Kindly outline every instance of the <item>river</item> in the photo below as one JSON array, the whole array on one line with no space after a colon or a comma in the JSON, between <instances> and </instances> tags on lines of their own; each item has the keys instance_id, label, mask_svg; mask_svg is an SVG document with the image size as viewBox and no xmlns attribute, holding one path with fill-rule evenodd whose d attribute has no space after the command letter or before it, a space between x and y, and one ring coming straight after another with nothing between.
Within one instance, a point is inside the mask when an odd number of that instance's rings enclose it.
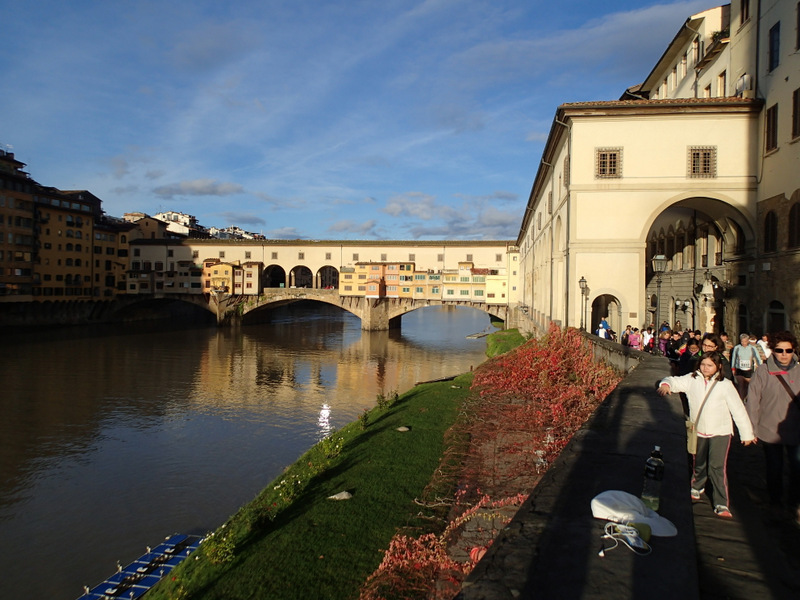
<instances>
[{"instance_id":1,"label":"river","mask_svg":"<svg viewBox=\"0 0 800 600\"><path fill-rule=\"evenodd\" d=\"M399 332L362 332L357 317L328 305L300 303L274 310L268 323L234 328L166 329L140 326L102 333L73 330L6 335L0 341L0 538L4 547L0 564L0 598L73 600L82 594L82 585L93 586L115 571L117 561L126 564L171 533L203 533L216 528L319 439L375 405L377 393L409 390L415 383L464 372L485 360L485 341L465 338L488 327L489 316L468 308L429 307L404 315Z\"/></svg>"}]
</instances>

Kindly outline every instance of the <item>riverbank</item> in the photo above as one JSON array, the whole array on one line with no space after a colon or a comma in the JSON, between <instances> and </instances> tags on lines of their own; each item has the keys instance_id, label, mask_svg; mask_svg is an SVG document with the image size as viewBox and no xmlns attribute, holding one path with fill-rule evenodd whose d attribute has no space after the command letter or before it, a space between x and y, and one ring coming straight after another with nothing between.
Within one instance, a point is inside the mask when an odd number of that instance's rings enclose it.
<instances>
[{"instance_id":1,"label":"riverbank","mask_svg":"<svg viewBox=\"0 0 800 600\"><path fill-rule=\"evenodd\" d=\"M422 385L397 398L378 398L378 406L335 435L314 447L214 534L197 556L150 593L152 598L240 598L251 597L310 598L351 598L406 597L417 597L436 584L444 597L451 597L471 569L572 434L580 426L613 381L597 369L577 332L551 332L549 339L528 342L517 356L502 356L477 369L478 389L471 390L472 373L448 382ZM342 492L353 494L350 500L328 500L329 496Z\"/></svg>"},{"instance_id":2,"label":"riverbank","mask_svg":"<svg viewBox=\"0 0 800 600\"><path fill-rule=\"evenodd\" d=\"M357 598L362 584L380 563L384 552L398 528L410 528L423 534L441 522L443 507L421 510L414 501L427 495L449 495L453 489L426 490L445 450L446 432L455 421L471 386L472 374L465 374L450 382L423 384L396 398L391 394L381 400L378 406L313 447L219 529L202 546L194 560L190 559L147 594L150 600L182 598L224 599L249 598ZM327 498L344 491L353 496L347 500L331 500Z\"/></svg>"}]
</instances>

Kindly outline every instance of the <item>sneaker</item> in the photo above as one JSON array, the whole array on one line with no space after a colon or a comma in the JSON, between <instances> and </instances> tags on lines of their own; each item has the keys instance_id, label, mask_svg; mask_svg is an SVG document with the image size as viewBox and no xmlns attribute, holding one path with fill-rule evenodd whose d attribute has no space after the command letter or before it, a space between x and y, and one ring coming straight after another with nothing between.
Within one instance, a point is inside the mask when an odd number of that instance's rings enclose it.
<instances>
[{"instance_id":1,"label":"sneaker","mask_svg":"<svg viewBox=\"0 0 800 600\"><path fill-rule=\"evenodd\" d=\"M727 506L721 505L717 505L714 509L715 515L722 518L732 518L732 514L729 510Z\"/></svg>"},{"instance_id":2,"label":"sneaker","mask_svg":"<svg viewBox=\"0 0 800 600\"><path fill-rule=\"evenodd\" d=\"M701 494L702 494L704 490L697 490L693 488L692 487L690 494L691 494L691 498L693 502L700 501L701 499Z\"/></svg>"}]
</instances>

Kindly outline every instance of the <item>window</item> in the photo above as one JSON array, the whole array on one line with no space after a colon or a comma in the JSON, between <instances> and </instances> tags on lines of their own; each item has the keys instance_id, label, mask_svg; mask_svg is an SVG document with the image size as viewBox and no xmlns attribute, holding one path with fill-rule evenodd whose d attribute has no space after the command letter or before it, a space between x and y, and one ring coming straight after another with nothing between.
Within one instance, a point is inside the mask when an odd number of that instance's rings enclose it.
<instances>
[{"instance_id":1,"label":"window","mask_svg":"<svg viewBox=\"0 0 800 600\"><path fill-rule=\"evenodd\" d=\"M792 100L792 138L794 139L800 136L800 87L799 89L794 90Z\"/></svg>"},{"instance_id":2,"label":"window","mask_svg":"<svg viewBox=\"0 0 800 600\"><path fill-rule=\"evenodd\" d=\"M798 1L796 11L796 42L795 49L800 51L800 3Z\"/></svg>"},{"instance_id":3,"label":"window","mask_svg":"<svg viewBox=\"0 0 800 600\"><path fill-rule=\"evenodd\" d=\"M220 251L219 253L219 257L220 259L224 259L225 257L225 251Z\"/></svg>"},{"instance_id":4,"label":"window","mask_svg":"<svg viewBox=\"0 0 800 600\"><path fill-rule=\"evenodd\" d=\"M447 295L454 295L454 290L452 289L448 289L447 291Z\"/></svg>"},{"instance_id":5,"label":"window","mask_svg":"<svg viewBox=\"0 0 800 600\"><path fill-rule=\"evenodd\" d=\"M800 247L800 202L795 202L791 208L789 213L788 236L788 244L789 248L796 248Z\"/></svg>"},{"instance_id":6,"label":"window","mask_svg":"<svg viewBox=\"0 0 800 600\"><path fill-rule=\"evenodd\" d=\"M437 254L437 262L444 262L444 254Z\"/></svg>"},{"instance_id":7,"label":"window","mask_svg":"<svg viewBox=\"0 0 800 600\"><path fill-rule=\"evenodd\" d=\"M777 233L778 229L777 222L777 217L774 211L770 211L765 215L764 228L764 252L775 252L777 249Z\"/></svg>"},{"instance_id":8,"label":"window","mask_svg":"<svg viewBox=\"0 0 800 600\"><path fill-rule=\"evenodd\" d=\"M415 290L416 293L421 294L424 292L424 288L422 287L416 287Z\"/></svg>"},{"instance_id":9,"label":"window","mask_svg":"<svg viewBox=\"0 0 800 600\"><path fill-rule=\"evenodd\" d=\"M135 257L139 257L140 255L140 250L139 248L135 248L133 252L133 254Z\"/></svg>"},{"instance_id":10,"label":"window","mask_svg":"<svg viewBox=\"0 0 800 600\"><path fill-rule=\"evenodd\" d=\"M688 57L686 53L682 56L681 60L680 73L680 77L683 78L687 75L687 69Z\"/></svg>"},{"instance_id":11,"label":"window","mask_svg":"<svg viewBox=\"0 0 800 600\"><path fill-rule=\"evenodd\" d=\"M460 290L460 295L463 296L467 296L470 294L470 290L467 290L464 289Z\"/></svg>"},{"instance_id":12,"label":"window","mask_svg":"<svg viewBox=\"0 0 800 600\"><path fill-rule=\"evenodd\" d=\"M466 257L466 262L473 262L473 254L467 254Z\"/></svg>"},{"instance_id":13,"label":"window","mask_svg":"<svg viewBox=\"0 0 800 600\"><path fill-rule=\"evenodd\" d=\"M194 259L199 258L199 251L197 250L193 250L192 253L192 258Z\"/></svg>"},{"instance_id":14,"label":"window","mask_svg":"<svg viewBox=\"0 0 800 600\"><path fill-rule=\"evenodd\" d=\"M304 252L298 252L298 260L304 260Z\"/></svg>"},{"instance_id":15,"label":"window","mask_svg":"<svg viewBox=\"0 0 800 600\"><path fill-rule=\"evenodd\" d=\"M245 259L247 260L251 259L251 251L246 251L245 254ZM173 256L171 249L169 252L169 256Z\"/></svg>"},{"instance_id":16,"label":"window","mask_svg":"<svg viewBox=\"0 0 800 600\"><path fill-rule=\"evenodd\" d=\"M410 288L408 287L403 287L402 290L403 293L410 293Z\"/></svg>"},{"instance_id":17,"label":"window","mask_svg":"<svg viewBox=\"0 0 800 600\"><path fill-rule=\"evenodd\" d=\"M711 84L709 84L704 88L703 93L703 97L706 98L711 98Z\"/></svg>"},{"instance_id":18,"label":"window","mask_svg":"<svg viewBox=\"0 0 800 600\"><path fill-rule=\"evenodd\" d=\"M776 104L767 109L765 123L765 148L768 152L777 149L778 145L777 135L778 133L778 105Z\"/></svg>"},{"instance_id":19,"label":"window","mask_svg":"<svg viewBox=\"0 0 800 600\"><path fill-rule=\"evenodd\" d=\"M359 259L359 254L357 253L355 253L351 256L353 257L352 260L354 261L358 261Z\"/></svg>"},{"instance_id":20,"label":"window","mask_svg":"<svg viewBox=\"0 0 800 600\"><path fill-rule=\"evenodd\" d=\"M597 148L595 154L595 178L617 178L621 177L622 169L622 148Z\"/></svg>"},{"instance_id":21,"label":"window","mask_svg":"<svg viewBox=\"0 0 800 600\"><path fill-rule=\"evenodd\" d=\"M167 256L169 257L173 257L174 255L174 250L170 249L167 252ZM246 253L247 257L248 259L249 257L249 252Z\"/></svg>"},{"instance_id":22,"label":"window","mask_svg":"<svg viewBox=\"0 0 800 600\"><path fill-rule=\"evenodd\" d=\"M688 161L688 176L691 178L712 178L716 177L716 153L717 151L714 145L709 147L689 147L687 159Z\"/></svg>"},{"instance_id":23,"label":"window","mask_svg":"<svg viewBox=\"0 0 800 600\"><path fill-rule=\"evenodd\" d=\"M768 72L771 72L778 67L780 58L780 22L778 22L769 30L768 49Z\"/></svg>"},{"instance_id":24,"label":"window","mask_svg":"<svg viewBox=\"0 0 800 600\"><path fill-rule=\"evenodd\" d=\"M416 260L415 255L414 253L410 253L409 256L408 260L411 262L415 261Z\"/></svg>"},{"instance_id":25,"label":"window","mask_svg":"<svg viewBox=\"0 0 800 600\"><path fill-rule=\"evenodd\" d=\"M477 296L482 296L484 295L484 291L482 290L475 290L474 294L477 298Z\"/></svg>"},{"instance_id":26,"label":"window","mask_svg":"<svg viewBox=\"0 0 800 600\"><path fill-rule=\"evenodd\" d=\"M272 252L271 255L271 260L277 260L278 258L278 253L276 252Z\"/></svg>"},{"instance_id":27,"label":"window","mask_svg":"<svg viewBox=\"0 0 800 600\"><path fill-rule=\"evenodd\" d=\"M496 254L495 262L502 262L502 254Z\"/></svg>"},{"instance_id":28,"label":"window","mask_svg":"<svg viewBox=\"0 0 800 600\"><path fill-rule=\"evenodd\" d=\"M718 75L717 88L717 97L725 97L726 95L727 77L727 73L728 72L724 71Z\"/></svg>"}]
</instances>

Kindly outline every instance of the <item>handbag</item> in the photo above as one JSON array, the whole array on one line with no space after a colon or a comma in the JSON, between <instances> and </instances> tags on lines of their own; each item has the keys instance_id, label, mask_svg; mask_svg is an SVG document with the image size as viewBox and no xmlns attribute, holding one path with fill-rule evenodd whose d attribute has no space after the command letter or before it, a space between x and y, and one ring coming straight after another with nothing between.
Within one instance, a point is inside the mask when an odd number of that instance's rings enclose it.
<instances>
[{"instance_id":1,"label":"handbag","mask_svg":"<svg viewBox=\"0 0 800 600\"><path fill-rule=\"evenodd\" d=\"M701 414L705 404L710 394L718 380L714 379L711 385L707 390L705 394L695 420L687 419L685 423L687 435L687 452L690 454L695 455L697 451L697 441L698 437L696 428L696 424Z\"/></svg>"}]
</instances>

